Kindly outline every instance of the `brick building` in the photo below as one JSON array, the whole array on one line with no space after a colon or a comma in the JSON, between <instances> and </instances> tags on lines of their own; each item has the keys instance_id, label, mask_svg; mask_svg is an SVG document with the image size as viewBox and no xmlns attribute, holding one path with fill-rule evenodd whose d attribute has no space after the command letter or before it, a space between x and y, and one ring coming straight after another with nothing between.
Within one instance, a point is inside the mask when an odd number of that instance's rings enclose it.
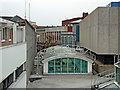
<instances>
[{"instance_id":1,"label":"brick building","mask_svg":"<svg viewBox=\"0 0 120 90\"><path fill-rule=\"evenodd\" d=\"M79 27L79 22L85 18L88 14L89 13L83 13L83 15L84 16L75 18L64 20L62 22L62 26L66 26L67 28L67 32L63 32L61 35L62 40L61 38L61 44L64 45L73 46L78 45L79 41L79 30L80 32Z\"/></svg>"}]
</instances>

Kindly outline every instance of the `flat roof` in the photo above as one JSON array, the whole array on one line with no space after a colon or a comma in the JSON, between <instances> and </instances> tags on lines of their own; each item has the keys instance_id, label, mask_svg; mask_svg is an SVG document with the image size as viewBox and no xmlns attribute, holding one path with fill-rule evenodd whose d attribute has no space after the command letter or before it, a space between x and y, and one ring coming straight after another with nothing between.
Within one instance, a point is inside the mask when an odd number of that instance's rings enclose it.
<instances>
[{"instance_id":1,"label":"flat roof","mask_svg":"<svg viewBox=\"0 0 120 90\"><path fill-rule=\"evenodd\" d=\"M80 20L72 21L71 24L76 24L80 23L81 20L82 22L81 18Z\"/></svg>"}]
</instances>

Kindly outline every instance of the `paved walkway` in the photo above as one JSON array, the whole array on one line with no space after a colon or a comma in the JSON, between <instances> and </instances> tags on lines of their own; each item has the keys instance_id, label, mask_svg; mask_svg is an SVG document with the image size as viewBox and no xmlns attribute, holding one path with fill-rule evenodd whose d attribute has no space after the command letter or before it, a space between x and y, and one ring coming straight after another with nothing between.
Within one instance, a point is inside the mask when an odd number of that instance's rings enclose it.
<instances>
[{"instance_id":1,"label":"paved walkway","mask_svg":"<svg viewBox=\"0 0 120 90\"><path fill-rule=\"evenodd\" d=\"M37 80L33 82L28 84L28 88L91 88L92 83L93 79L92 80L93 76L91 75L54 75L50 76L47 76L41 79L42 80Z\"/></svg>"}]
</instances>

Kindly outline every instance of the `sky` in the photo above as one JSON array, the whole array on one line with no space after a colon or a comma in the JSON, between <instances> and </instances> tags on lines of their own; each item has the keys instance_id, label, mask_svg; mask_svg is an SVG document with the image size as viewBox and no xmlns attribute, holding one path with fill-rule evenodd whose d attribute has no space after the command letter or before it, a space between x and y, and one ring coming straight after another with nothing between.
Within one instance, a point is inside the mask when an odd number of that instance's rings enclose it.
<instances>
[{"instance_id":1,"label":"sky","mask_svg":"<svg viewBox=\"0 0 120 90\"><path fill-rule=\"evenodd\" d=\"M62 20L78 17L82 17L82 13L84 12L88 12L89 14L93 11L98 7L104 7L108 4L113 1L117 1L117 2L120 0L26 0L26 17L29 21L29 2L30 4L30 20L37 23L37 25L42 26L51 26L53 25L58 26L62 24ZM19 15L20 17L25 18L25 0L0 0L0 16L12 16Z\"/></svg>"}]
</instances>

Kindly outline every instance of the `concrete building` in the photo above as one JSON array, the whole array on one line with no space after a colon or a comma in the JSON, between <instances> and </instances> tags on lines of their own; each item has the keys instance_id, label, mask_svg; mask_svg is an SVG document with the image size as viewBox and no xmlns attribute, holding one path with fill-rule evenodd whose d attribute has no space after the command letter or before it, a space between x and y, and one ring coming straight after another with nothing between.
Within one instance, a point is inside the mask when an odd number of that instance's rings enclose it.
<instances>
[{"instance_id":1,"label":"concrete building","mask_svg":"<svg viewBox=\"0 0 120 90\"><path fill-rule=\"evenodd\" d=\"M42 60L43 66L43 74L92 74L92 65L93 61L90 59L84 56L82 53L76 52L74 48L65 47L59 46L53 46L55 47L51 47L47 49L45 55L43 57L43 62Z\"/></svg>"},{"instance_id":2,"label":"concrete building","mask_svg":"<svg viewBox=\"0 0 120 90\"><path fill-rule=\"evenodd\" d=\"M105 7L120 7L120 2L111 2Z\"/></svg>"},{"instance_id":3,"label":"concrete building","mask_svg":"<svg viewBox=\"0 0 120 90\"><path fill-rule=\"evenodd\" d=\"M26 65L27 57L26 53L27 49L27 45L25 41L25 26L21 26L17 23L10 20L2 19L4 18L0 17L0 90L3 89L1 90L6 90L8 88L26 88Z\"/></svg>"},{"instance_id":4,"label":"concrete building","mask_svg":"<svg viewBox=\"0 0 120 90\"><path fill-rule=\"evenodd\" d=\"M35 29L33 27L27 20L23 19L20 17L16 15L16 16L9 18L11 17L7 18L9 17L2 17L4 18L12 21L17 23L21 26L25 27L25 34L24 32L25 36L25 41L27 46L26 47L27 51L26 49L26 56L27 54L26 59L27 57L26 64L26 69L27 73L26 77L27 77L26 83L28 83L30 74L31 74L33 66L33 62L36 55L36 36ZM19 36L18 34L17 36ZM22 35L21 37L23 37Z\"/></svg>"},{"instance_id":5,"label":"concrete building","mask_svg":"<svg viewBox=\"0 0 120 90\"><path fill-rule=\"evenodd\" d=\"M81 21L79 25L80 25L80 41L79 45L89 50L96 55L97 58L100 62L96 68L100 68L100 63L102 63L101 66L104 66L106 64L112 64L116 62L117 61L117 57L115 56L119 56L120 50L120 44L119 40L120 36L120 24L119 20L120 12L120 8L118 7L99 7L96 9L83 20ZM107 66L105 66L101 72L107 69L113 68L113 66L111 66L107 68Z\"/></svg>"},{"instance_id":6,"label":"concrete building","mask_svg":"<svg viewBox=\"0 0 120 90\"><path fill-rule=\"evenodd\" d=\"M61 26L55 26L49 27L50 26L46 27L41 27L37 28L36 32L37 34L37 43L39 46L37 47L42 47L39 49L46 48L53 45L57 45L61 44L61 34L62 32L66 32L67 31L67 27Z\"/></svg>"},{"instance_id":7,"label":"concrete building","mask_svg":"<svg viewBox=\"0 0 120 90\"><path fill-rule=\"evenodd\" d=\"M119 28L119 8L117 7L100 7L95 10L82 21L80 23L80 42L79 44L84 47L85 47L90 50L99 55L104 55L102 56L107 55L105 56L110 55L118 55L119 53L119 31L120 33ZM113 59L114 58L110 59L106 62L106 60L103 61L103 63L113 63Z\"/></svg>"}]
</instances>

